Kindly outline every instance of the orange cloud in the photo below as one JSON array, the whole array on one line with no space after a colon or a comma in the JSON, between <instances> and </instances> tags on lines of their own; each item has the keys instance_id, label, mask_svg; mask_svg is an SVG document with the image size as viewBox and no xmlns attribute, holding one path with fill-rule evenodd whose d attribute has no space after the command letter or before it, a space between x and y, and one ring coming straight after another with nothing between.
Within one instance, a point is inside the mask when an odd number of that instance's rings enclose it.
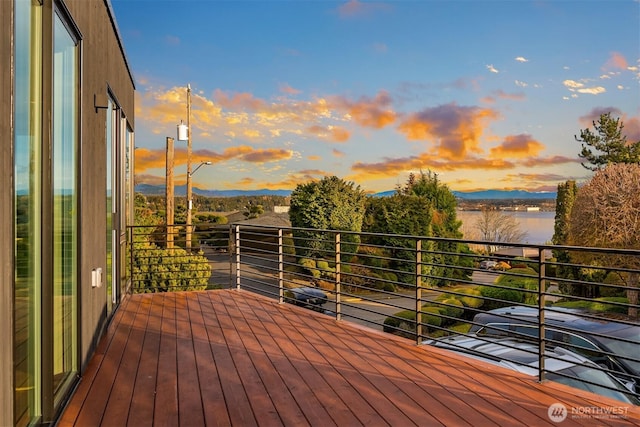
<instances>
[{"instance_id":1,"label":"orange cloud","mask_svg":"<svg viewBox=\"0 0 640 427\"><path fill-rule=\"evenodd\" d=\"M372 128L379 129L391 124L396 120L396 113L389 108L393 100L386 91L380 91L374 98L362 97L356 101L352 101L340 96L332 97L331 102L334 107L348 113L359 125Z\"/></svg>"},{"instance_id":2,"label":"orange cloud","mask_svg":"<svg viewBox=\"0 0 640 427\"><path fill-rule=\"evenodd\" d=\"M564 175L555 174L551 173L542 174L534 173L520 173L516 174L507 174L503 180L511 180L532 181L534 182L538 181L555 182L567 180L567 177Z\"/></svg>"},{"instance_id":3,"label":"orange cloud","mask_svg":"<svg viewBox=\"0 0 640 427\"><path fill-rule=\"evenodd\" d=\"M315 135L319 138L325 140L335 142L346 142L350 137L350 133L345 129L341 127L335 126L326 126L314 125L307 128L307 132Z\"/></svg>"},{"instance_id":4,"label":"orange cloud","mask_svg":"<svg viewBox=\"0 0 640 427\"><path fill-rule=\"evenodd\" d=\"M216 89L214 96L217 103L222 107L231 110L242 110L257 111L264 110L266 106L266 102L264 100L256 98L251 93L235 93L230 96L226 93Z\"/></svg>"},{"instance_id":5,"label":"orange cloud","mask_svg":"<svg viewBox=\"0 0 640 427\"><path fill-rule=\"evenodd\" d=\"M260 149L244 155L240 157L240 159L251 163L264 163L282 160L286 160L291 158L294 152L290 150L278 149L272 148L274 149Z\"/></svg>"},{"instance_id":6,"label":"orange cloud","mask_svg":"<svg viewBox=\"0 0 640 427\"><path fill-rule=\"evenodd\" d=\"M293 88L287 84L281 84L279 88L281 92L287 94L291 95L295 95L301 93L301 91L294 88Z\"/></svg>"},{"instance_id":7,"label":"orange cloud","mask_svg":"<svg viewBox=\"0 0 640 427\"><path fill-rule=\"evenodd\" d=\"M476 107L465 107L459 106L453 103L426 109L420 112L409 115L399 124L398 130L410 140L430 141L434 143L436 153L450 160L456 160L464 158L471 153L478 153L482 151L479 147L480 140L488 121L498 119L498 113L492 109Z\"/></svg>"},{"instance_id":8,"label":"orange cloud","mask_svg":"<svg viewBox=\"0 0 640 427\"><path fill-rule=\"evenodd\" d=\"M197 150L192 152L192 164L209 161L214 164L233 159L239 160L251 163L260 164L271 162L275 162L292 158L295 153L291 150L274 148L270 149L258 149L248 146L243 145L226 148L222 153L218 153L211 150ZM135 171L137 175L149 169L162 168L166 168L166 149L161 149L151 150L143 148L136 150L135 165ZM174 165L179 166L187 163L187 150L183 148L174 149Z\"/></svg>"},{"instance_id":9,"label":"orange cloud","mask_svg":"<svg viewBox=\"0 0 640 427\"><path fill-rule=\"evenodd\" d=\"M581 163L581 159L577 157L555 156L540 158L532 158L524 160L520 163L522 166L529 167L536 167L554 165L566 164L577 163Z\"/></svg>"},{"instance_id":10,"label":"orange cloud","mask_svg":"<svg viewBox=\"0 0 640 427\"><path fill-rule=\"evenodd\" d=\"M579 163L579 159L560 156L556 156L544 158L532 158L516 161L504 158L494 158L470 156L465 158L455 159L447 159L435 154L424 153L419 155L400 158L388 158L380 162L371 163L357 162L352 165L353 174L347 178L359 182L365 182L369 180L385 178L392 178L406 174L411 171L423 170L444 171L451 172L469 170L481 170L486 171L515 169L519 167L537 167L551 165Z\"/></svg>"},{"instance_id":11,"label":"orange cloud","mask_svg":"<svg viewBox=\"0 0 640 427\"><path fill-rule=\"evenodd\" d=\"M279 189L293 189L300 184L304 184L312 181L316 181L324 177L334 175L331 173L320 170L311 169L309 170L303 170L289 173L286 179L278 181L272 181L260 184L260 188Z\"/></svg>"},{"instance_id":12,"label":"orange cloud","mask_svg":"<svg viewBox=\"0 0 640 427\"><path fill-rule=\"evenodd\" d=\"M140 184L157 185L166 185L166 176L161 176L146 174L136 174L134 180L136 185Z\"/></svg>"},{"instance_id":13,"label":"orange cloud","mask_svg":"<svg viewBox=\"0 0 640 427\"><path fill-rule=\"evenodd\" d=\"M611 52L609 59L605 63L602 67L602 70L605 71L616 69L620 69L625 70L628 68L628 63L625 57L621 53L617 52Z\"/></svg>"},{"instance_id":14,"label":"orange cloud","mask_svg":"<svg viewBox=\"0 0 640 427\"><path fill-rule=\"evenodd\" d=\"M490 152L492 158L500 158L504 157L515 158L519 158L532 157L537 155L544 149L544 145L534 139L529 135L521 134L519 135L507 136L504 142L498 147L491 148Z\"/></svg>"}]
</instances>

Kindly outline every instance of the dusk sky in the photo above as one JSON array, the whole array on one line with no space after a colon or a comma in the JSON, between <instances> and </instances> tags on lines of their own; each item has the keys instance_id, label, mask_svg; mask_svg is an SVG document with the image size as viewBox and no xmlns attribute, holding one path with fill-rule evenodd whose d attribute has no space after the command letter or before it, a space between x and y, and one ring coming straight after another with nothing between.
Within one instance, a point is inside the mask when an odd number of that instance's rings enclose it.
<instances>
[{"instance_id":1,"label":"dusk sky","mask_svg":"<svg viewBox=\"0 0 640 427\"><path fill-rule=\"evenodd\" d=\"M136 183L164 185L166 136L176 137L176 125L186 120L186 86L191 84L193 168L205 161L213 162L194 173L194 187L215 190L293 189L299 184L334 174L371 192L390 190L406 182L409 173L432 170L453 190L522 189L551 192L566 179L587 180L592 174L580 165L578 135L605 111L622 120L628 140L640 141L640 0L467 1L325 1L111 0L136 86ZM186 143L176 141L176 184L184 184L186 177Z\"/></svg>"}]
</instances>

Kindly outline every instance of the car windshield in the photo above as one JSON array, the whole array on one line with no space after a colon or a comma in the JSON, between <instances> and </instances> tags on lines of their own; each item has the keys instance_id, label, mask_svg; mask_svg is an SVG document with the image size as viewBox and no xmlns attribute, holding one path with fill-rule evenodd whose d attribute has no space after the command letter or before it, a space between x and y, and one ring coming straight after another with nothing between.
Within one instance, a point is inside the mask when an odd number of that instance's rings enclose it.
<instances>
[{"instance_id":1,"label":"car windshield","mask_svg":"<svg viewBox=\"0 0 640 427\"><path fill-rule=\"evenodd\" d=\"M619 362L631 370L637 375L640 376L640 360L637 359L640 357L640 327L631 326L627 328L621 329L615 332L615 335L609 334L613 337L596 337L607 349L610 352L620 356L631 358L636 360L619 359ZM621 341L618 339L624 339L634 342L627 342Z\"/></svg>"},{"instance_id":2,"label":"car windshield","mask_svg":"<svg viewBox=\"0 0 640 427\"><path fill-rule=\"evenodd\" d=\"M576 365L559 371L560 375L550 372L546 374L547 379L577 388L615 399L624 402L636 405L640 405L640 400L636 397L620 383L604 372L587 366ZM564 375L570 376L571 378L563 376Z\"/></svg>"}]
</instances>

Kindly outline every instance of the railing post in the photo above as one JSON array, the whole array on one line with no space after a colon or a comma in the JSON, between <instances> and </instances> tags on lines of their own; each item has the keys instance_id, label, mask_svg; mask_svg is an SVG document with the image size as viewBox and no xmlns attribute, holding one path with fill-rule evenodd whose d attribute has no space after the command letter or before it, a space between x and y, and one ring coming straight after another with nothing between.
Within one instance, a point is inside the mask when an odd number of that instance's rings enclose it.
<instances>
[{"instance_id":1,"label":"railing post","mask_svg":"<svg viewBox=\"0 0 640 427\"><path fill-rule=\"evenodd\" d=\"M538 378L540 382L543 382L545 378L545 358L546 340L545 317L545 303L546 287L545 272L544 249L538 247L538 267L539 271L538 276L538 309L539 345L538 352L539 350Z\"/></svg>"},{"instance_id":2,"label":"railing post","mask_svg":"<svg viewBox=\"0 0 640 427\"><path fill-rule=\"evenodd\" d=\"M422 240L418 239L416 242L416 267L415 274L416 272L415 285L416 289L415 293L415 297L416 323L416 343L421 344L422 330L422 279L422 262L421 258L422 246Z\"/></svg>"},{"instance_id":3,"label":"railing post","mask_svg":"<svg viewBox=\"0 0 640 427\"><path fill-rule=\"evenodd\" d=\"M130 251L130 255L129 259L130 265L130 274L131 284L129 288L129 294L133 294L135 282L134 277L134 226L128 226L129 231Z\"/></svg>"},{"instance_id":4,"label":"railing post","mask_svg":"<svg viewBox=\"0 0 640 427\"><path fill-rule=\"evenodd\" d=\"M341 272L341 237L340 233L336 233L335 238L335 287L336 299L335 303L336 307L336 320L341 320Z\"/></svg>"},{"instance_id":5,"label":"railing post","mask_svg":"<svg viewBox=\"0 0 640 427\"><path fill-rule=\"evenodd\" d=\"M283 257L284 259L283 250L283 233L282 228L278 228L278 277L279 299L279 303L282 304L284 303L284 266Z\"/></svg>"},{"instance_id":6,"label":"railing post","mask_svg":"<svg viewBox=\"0 0 640 427\"><path fill-rule=\"evenodd\" d=\"M235 229L235 243L236 265L236 289L240 291L241 285L240 279L241 275L241 271L240 236L240 226L236 224Z\"/></svg>"}]
</instances>

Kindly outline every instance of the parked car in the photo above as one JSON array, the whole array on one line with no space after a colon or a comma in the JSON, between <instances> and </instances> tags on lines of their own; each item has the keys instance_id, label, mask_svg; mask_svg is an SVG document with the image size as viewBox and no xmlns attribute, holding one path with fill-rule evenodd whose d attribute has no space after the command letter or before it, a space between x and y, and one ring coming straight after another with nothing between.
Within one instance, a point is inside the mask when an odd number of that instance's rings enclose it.
<instances>
[{"instance_id":1,"label":"parked car","mask_svg":"<svg viewBox=\"0 0 640 427\"><path fill-rule=\"evenodd\" d=\"M562 347L545 349L545 361L546 379L611 398L634 405L640 405L640 397L626 388L618 379L601 370L598 366L587 358ZM468 356L514 370L532 376L537 376L539 367L538 346L530 342L518 340L512 337L481 337L472 335L454 335L432 340L427 340L422 343L459 352Z\"/></svg>"},{"instance_id":2,"label":"parked car","mask_svg":"<svg viewBox=\"0 0 640 427\"><path fill-rule=\"evenodd\" d=\"M574 310L554 308L553 310L545 310L545 336L549 346L561 345L588 358L597 364L612 371L631 388L638 389L637 385L640 379L640 325L632 325L611 321L594 320L578 316ZM477 314L473 319L473 324L469 332L482 336L516 336L523 340L529 337L537 342L539 336L538 321L538 309L533 307L519 306L510 306Z\"/></svg>"},{"instance_id":3,"label":"parked car","mask_svg":"<svg viewBox=\"0 0 640 427\"><path fill-rule=\"evenodd\" d=\"M487 269L485 270L494 269L497 265L498 264L496 261L488 260L483 260L482 262L481 260L479 267L482 269Z\"/></svg>"},{"instance_id":4,"label":"parked car","mask_svg":"<svg viewBox=\"0 0 640 427\"><path fill-rule=\"evenodd\" d=\"M326 311L322 307L327 301L328 297L327 294L320 289L312 287L298 287L294 288L290 288L285 291L285 295L286 301L302 307L309 308L316 311L322 312Z\"/></svg>"}]
</instances>

